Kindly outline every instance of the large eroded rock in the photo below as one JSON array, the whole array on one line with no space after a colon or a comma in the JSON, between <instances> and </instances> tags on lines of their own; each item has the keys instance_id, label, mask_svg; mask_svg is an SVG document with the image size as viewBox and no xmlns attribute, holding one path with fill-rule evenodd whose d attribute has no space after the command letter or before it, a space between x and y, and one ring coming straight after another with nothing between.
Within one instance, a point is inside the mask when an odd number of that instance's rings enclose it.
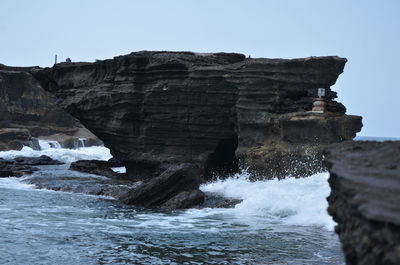
<instances>
[{"instance_id":1,"label":"large eroded rock","mask_svg":"<svg viewBox=\"0 0 400 265\"><path fill-rule=\"evenodd\" d=\"M179 165L171 166L159 176L144 182L126 193L119 198L120 201L126 204L134 205L149 208L155 208L167 211L188 208L202 204L205 197L204 193L199 190L199 187L201 182L200 173L197 167L190 164L181 164Z\"/></svg>"},{"instance_id":2,"label":"large eroded rock","mask_svg":"<svg viewBox=\"0 0 400 265\"><path fill-rule=\"evenodd\" d=\"M44 90L39 83L28 71L39 68L8 67L0 64L0 150L19 150L24 146L29 146L36 149L40 148L36 138L41 137L45 139L59 141L64 147L73 148L79 138L86 138L88 144L101 144L101 141L86 129L73 117L64 110L57 106L54 96Z\"/></svg>"},{"instance_id":3,"label":"large eroded rock","mask_svg":"<svg viewBox=\"0 0 400 265\"><path fill-rule=\"evenodd\" d=\"M42 86L57 97L58 103L96 135L111 149L112 154L126 166L128 175L139 179L150 178L158 175L172 165L184 162L198 164L204 176L209 177L212 172L225 173L235 171L239 165L234 151L239 147L239 156L246 162L256 148L274 145L278 151L283 142L297 139L289 125L285 126L289 133L282 135L280 130L271 130L275 125L276 117L290 113L304 112L311 109L318 87L324 87L327 91L328 110L343 117L339 119L353 122L355 126L347 126L348 132L344 134L334 134L327 142L341 141L353 137L361 126L361 119L344 118L345 109L343 105L335 101L336 93L330 89L343 69L347 59L336 57L314 57L299 59L250 59L241 54L220 53L206 54L187 52L150 52L144 51L93 63L62 63L46 69L32 69L32 74L40 81ZM321 135L325 134L331 137L328 131L332 128L326 125ZM342 140L338 135L346 135ZM276 143L269 139L279 139Z\"/></svg>"},{"instance_id":4,"label":"large eroded rock","mask_svg":"<svg viewBox=\"0 0 400 265\"><path fill-rule=\"evenodd\" d=\"M400 264L400 142L347 142L328 148L326 161L330 174L329 182L332 190L328 198L329 204L328 212L332 215L334 220L338 223L336 229L341 241L348 265L391 265Z\"/></svg>"}]
</instances>

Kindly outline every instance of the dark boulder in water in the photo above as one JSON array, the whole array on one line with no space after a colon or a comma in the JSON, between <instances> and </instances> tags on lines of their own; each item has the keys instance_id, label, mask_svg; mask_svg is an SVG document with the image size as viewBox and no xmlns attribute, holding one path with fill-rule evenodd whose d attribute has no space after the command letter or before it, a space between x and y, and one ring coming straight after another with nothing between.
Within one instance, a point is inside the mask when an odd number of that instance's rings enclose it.
<instances>
[{"instance_id":1,"label":"dark boulder in water","mask_svg":"<svg viewBox=\"0 0 400 265\"><path fill-rule=\"evenodd\" d=\"M98 175L104 176L112 178L122 178L126 177L126 174L122 173L114 172L111 168L118 164L118 162L114 160L110 161L92 160L81 160L71 163L70 168L71 170Z\"/></svg>"},{"instance_id":2,"label":"dark boulder in water","mask_svg":"<svg viewBox=\"0 0 400 265\"><path fill-rule=\"evenodd\" d=\"M40 169L32 166L47 165L56 165L63 164L61 161L54 160L47 156L43 155L39 157L16 157L13 159L6 159L0 158L0 177L19 177L24 175L31 174Z\"/></svg>"},{"instance_id":3,"label":"dark boulder in water","mask_svg":"<svg viewBox=\"0 0 400 265\"><path fill-rule=\"evenodd\" d=\"M92 174L88 174L67 170L67 165L61 166L45 166L41 168L41 171L34 173L23 180L25 183L34 184L37 189L48 189L52 190L85 194L108 196L117 198L140 183L135 183L130 180L122 178L110 178L102 176L96 176Z\"/></svg>"},{"instance_id":4,"label":"dark boulder in water","mask_svg":"<svg viewBox=\"0 0 400 265\"><path fill-rule=\"evenodd\" d=\"M44 165L58 165L63 164L63 162L56 160L53 159L48 156L44 155L43 155L39 157L28 157L20 156L16 157L11 161L14 161L14 164L23 165L29 165L33 166Z\"/></svg>"},{"instance_id":5,"label":"dark boulder in water","mask_svg":"<svg viewBox=\"0 0 400 265\"><path fill-rule=\"evenodd\" d=\"M150 208L155 208L163 210L173 210L187 208L199 205L204 201L204 194L199 190L199 186L202 181L199 170L197 167L191 164L181 164L179 165L171 166L159 176L144 182L140 185L129 191L118 199L125 204L127 204Z\"/></svg>"},{"instance_id":6,"label":"dark boulder in water","mask_svg":"<svg viewBox=\"0 0 400 265\"><path fill-rule=\"evenodd\" d=\"M347 142L330 147L326 153L326 163L330 173L329 181L331 188L331 193L328 199L329 205L328 212L338 224L335 229L339 235L346 258L347 265L391 265L400 264L400 142Z\"/></svg>"},{"instance_id":7,"label":"dark boulder in water","mask_svg":"<svg viewBox=\"0 0 400 265\"><path fill-rule=\"evenodd\" d=\"M351 139L361 128L361 117L344 115L346 109L342 104L335 101L336 95L330 88L343 71L347 59L334 56L293 59L250 59L241 54L225 53L202 54L190 52L155 52L143 51L92 63L63 63L47 69L32 69L31 72L44 88L56 96L57 103L100 138L115 157L123 163L129 176L142 179L155 177L172 165L182 163L193 163L199 166L203 176L209 178L214 175L227 175L238 170L239 158L244 165L268 178L287 175L301 176L321 170L322 155L317 145ZM327 113L318 115L304 111L311 110L319 87L326 88ZM295 163L298 170L288 172L281 165L274 167L280 159L285 164Z\"/></svg>"}]
</instances>

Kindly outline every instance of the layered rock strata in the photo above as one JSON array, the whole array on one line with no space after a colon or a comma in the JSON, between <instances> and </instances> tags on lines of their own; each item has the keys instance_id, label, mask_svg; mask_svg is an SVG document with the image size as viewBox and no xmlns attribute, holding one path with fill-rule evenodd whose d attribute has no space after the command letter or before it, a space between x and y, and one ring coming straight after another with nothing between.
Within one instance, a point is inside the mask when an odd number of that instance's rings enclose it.
<instances>
[{"instance_id":1,"label":"layered rock strata","mask_svg":"<svg viewBox=\"0 0 400 265\"><path fill-rule=\"evenodd\" d=\"M400 142L350 142L336 145L327 150L327 156L326 161L330 174L329 182L331 187L331 193L328 198L329 206L328 211L333 218L337 222L336 231L339 235L346 258L347 265L375 265L382 264L389 265L400 264Z\"/></svg>"},{"instance_id":2,"label":"layered rock strata","mask_svg":"<svg viewBox=\"0 0 400 265\"><path fill-rule=\"evenodd\" d=\"M112 154L126 166L128 175L140 179L157 176L172 165L184 162L195 163L201 170L203 176L210 177L213 173L222 174L235 171L238 167L236 152L246 166L253 164L252 155L257 148L275 150L297 155L291 148L302 144L295 134L305 134L293 128L299 123L309 131L315 126L327 123L317 133L327 143L351 139L361 127L361 118L346 116L344 106L334 100L337 94L330 89L343 69L347 59L336 57L313 57L301 59L250 59L240 54L217 53L205 54L186 52L150 52L144 51L93 63L62 63L46 69L32 69L31 73L41 82L42 87L56 96L58 104L79 120L111 149ZM280 121L288 114L311 110L318 86L326 88L328 111L335 113L336 117L311 115L308 121L295 121L289 117L286 123ZM311 145L320 144L317 139L305 143L303 153ZM264 166L258 165L254 169L268 172L268 163ZM344 129L339 132L330 133L333 125ZM285 131L281 131L280 124L284 124ZM281 173L271 172L270 177ZM291 142L295 145L284 145Z\"/></svg>"},{"instance_id":3,"label":"layered rock strata","mask_svg":"<svg viewBox=\"0 0 400 265\"><path fill-rule=\"evenodd\" d=\"M44 90L36 79L28 72L34 68L26 68L8 67L0 65L0 150L18 150L25 146L29 146L35 149L39 149L37 138L41 137L48 140L57 140L65 147L70 148L75 146L78 139L83 138L87 139L88 144L101 144L100 140L86 129L73 117L65 111L56 105L56 101L54 96Z\"/></svg>"}]
</instances>

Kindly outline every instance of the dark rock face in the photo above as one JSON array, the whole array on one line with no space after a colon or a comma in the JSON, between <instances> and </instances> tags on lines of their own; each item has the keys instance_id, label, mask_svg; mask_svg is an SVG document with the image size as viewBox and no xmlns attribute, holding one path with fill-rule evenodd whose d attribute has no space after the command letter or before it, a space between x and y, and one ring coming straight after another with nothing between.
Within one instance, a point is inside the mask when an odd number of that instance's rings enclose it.
<instances>
[{"instance_id":1,"label":"dark rock face","mask_svg":"<svg viewBox=\"0 0 400 265\"><path fill-rule=\"evenodd\" d=\"M38 150L38 140L31 136L29 130L20 128L0 128L0 150L19 150L23 148L23 146L28 146L36 150ZM3 125L6 126L8 125Z\"/></svg>"},{"instance_id":2,"label":"dark rock face","mask_svg":"<svg viewBox=\"0 0 400 265\"><path fill-rule=\"evenodd\" d=\"M128 175L140 179L155 177L172 165L184 162L193 163L200 167L203 176L209 177L212 172L227 173L237 170L239 164L234 150L240 149L237 154L246 163L256 148L274 145L271 139L279 139L275 149L279 151L283 142L302 141L306 132L296 137L294 128L299 125L292 120L285 123L285 131L275 130L275 118L288 113L303 112L311 109L318 87L324 87L327 91L328 110L355 124L346 127L346 132L329 134L332 126L326 125L317 134L326 138L320 139L326 142L340 141L350 138L361 126L360 118L346 118L344 106L333 100L337 94L330 89L343 69L347 59L336 57L315 57L288 60L282 59L246 59L244 55L223 53L205 54L186 52L148 52L144 51L93 63L80 63L58 64L50 69L34 69L30 71L46 90L56 95L59 104L101 139L111 150L112 154L126 166ZM319 123L315 121L303 121L308 129ZM322 123L329 123L331 119L320 118ZM288 155L298 155L288 150ZM343 139L337 136L346 135Z\"/></svg>"},{"instance_id":3,"label":"dark rock face","mask_svg":"<svg viewBox=\"0 0 400 265\"><path fill-rule=\"evenodd\" d=\"M71 163L71 164L69 169L81 172L98 175L104 176L112 178L122 178L126 177L126 174L122 173L115 172L109 167L114 167L117 163L113 161L109 162L110 161L92 160L81 160Z\"/></svg>"},{"instance_id":4,"label":"dark rock face","mask_svg":"<svg viewBox=\"0 0 400 265\"><path fill-rule=\"evenodd\" d=\"M197 167L190 164L180 164L169 168L159 176L145 182L120 197L120 201L126 204L136 205L148 208L156 208L164 210L173 210L187 208L201 204L204 200L204 194L198 189L201 182L200 173Z\"/></svg>"},{"instance_id":5,"label":"dark rock face","mask_svg":"<svg viewBox=\"0 0 400 265\"><path fill-rule=\"evenodd\" d=\"M90 141L94 142L101 143L98 139L80 124L76 119L56 105L54 96L44 90L39 83L28 71L36 68L13 68L0 65L0 150L21 149L23 145L35 148L39 148L36 137L42 136L47 136L48 139L54 140L58 140L67 147L74 147L68 141L73 141L73 139L86 138Z\"/></svg>"},{"instance_id":6,"label":"dark rock face","mask_svg":"<svg viewBox=\"0 0 400 265\"><path fill-rule=\"evenodd\" d=\"M327 170L323 164L323 149L328 145L334 143L353 139L362 126L361 117L349 115L344 115L336 113L320 113L297 112L277 115L268 115L267 120L264 124L259 124L265 128L261 133L254 131L248 132L246 137L243 141L243 145L239 147L236 153L242 164L248 168L248 170L254 173L254 177L265 178L272 178L274 177L283 178L287 176L303 177Z\"/></svg>"},{"instance_id":7,"label":"dark rock face","mask_svg":"<svg viewBox=\"0 0 400 265\"><path fill-rule=\"evenodd\" d=\"M31 174L40 169L32 166L47 165L58 165L63 163L59 161L54 160L47 156L43 155L39 157L17 157L12 160L7 160L0 157L0 177L19 177L24 175Z\"/></svg>"},{"instance_id":8,"label":"dark rock face","mask_svg":"<svg viewBox=\"0 0 400 265\"><path fill-rule=\"evenodd\" d=\"M350 142L335 145L326 151L327 156L326 161L330 174L329 182L332 190L328 198L329 206L328 211L338 223L336 230L341 240L347 264L356 265L375 265L382 264L389 265L400 264L400 142Z\"/></svg>"}]
</instances>

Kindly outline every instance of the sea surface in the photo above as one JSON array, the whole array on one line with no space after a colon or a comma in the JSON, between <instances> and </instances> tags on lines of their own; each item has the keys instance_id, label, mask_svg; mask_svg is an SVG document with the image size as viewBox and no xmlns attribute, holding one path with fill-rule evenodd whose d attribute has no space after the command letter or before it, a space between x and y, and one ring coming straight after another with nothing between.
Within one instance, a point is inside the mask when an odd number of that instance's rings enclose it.
<instances>
[{"instance_id":1,"label":"sea surface","mask_svg":"<svg viewBox=\"0 0 400 265\"><path fill-rule=\"evenodd\" d=\"M30 176L19 178L0 178L0 264L163 264L344 264L344 258L337 235L333 231L335 224L327 213L327 197L330 191L327 179L329 173L321 173L305 178L249 182L246 171L228 179L202 185L201 189L205 192L213 192L228 198L234 198L244 200L234 208L224 209L191 209L167 214L148 211L140 211L133 207L119 206L113 198L107 197L36 189L25 182ZM28 156L39 156L44 154L67 163L82 159L98 159L107 160L112 156L106 147L85 147L78 149L63 149L56 145L40 142L44 150L37 152L25 146L21 151L12 151L0 152L0 157L11 158L21 155ZM53 167L42 166L40 172L57 174ZM118 168L120 172L125 168Z\"/></svg>"}]
</instances>

